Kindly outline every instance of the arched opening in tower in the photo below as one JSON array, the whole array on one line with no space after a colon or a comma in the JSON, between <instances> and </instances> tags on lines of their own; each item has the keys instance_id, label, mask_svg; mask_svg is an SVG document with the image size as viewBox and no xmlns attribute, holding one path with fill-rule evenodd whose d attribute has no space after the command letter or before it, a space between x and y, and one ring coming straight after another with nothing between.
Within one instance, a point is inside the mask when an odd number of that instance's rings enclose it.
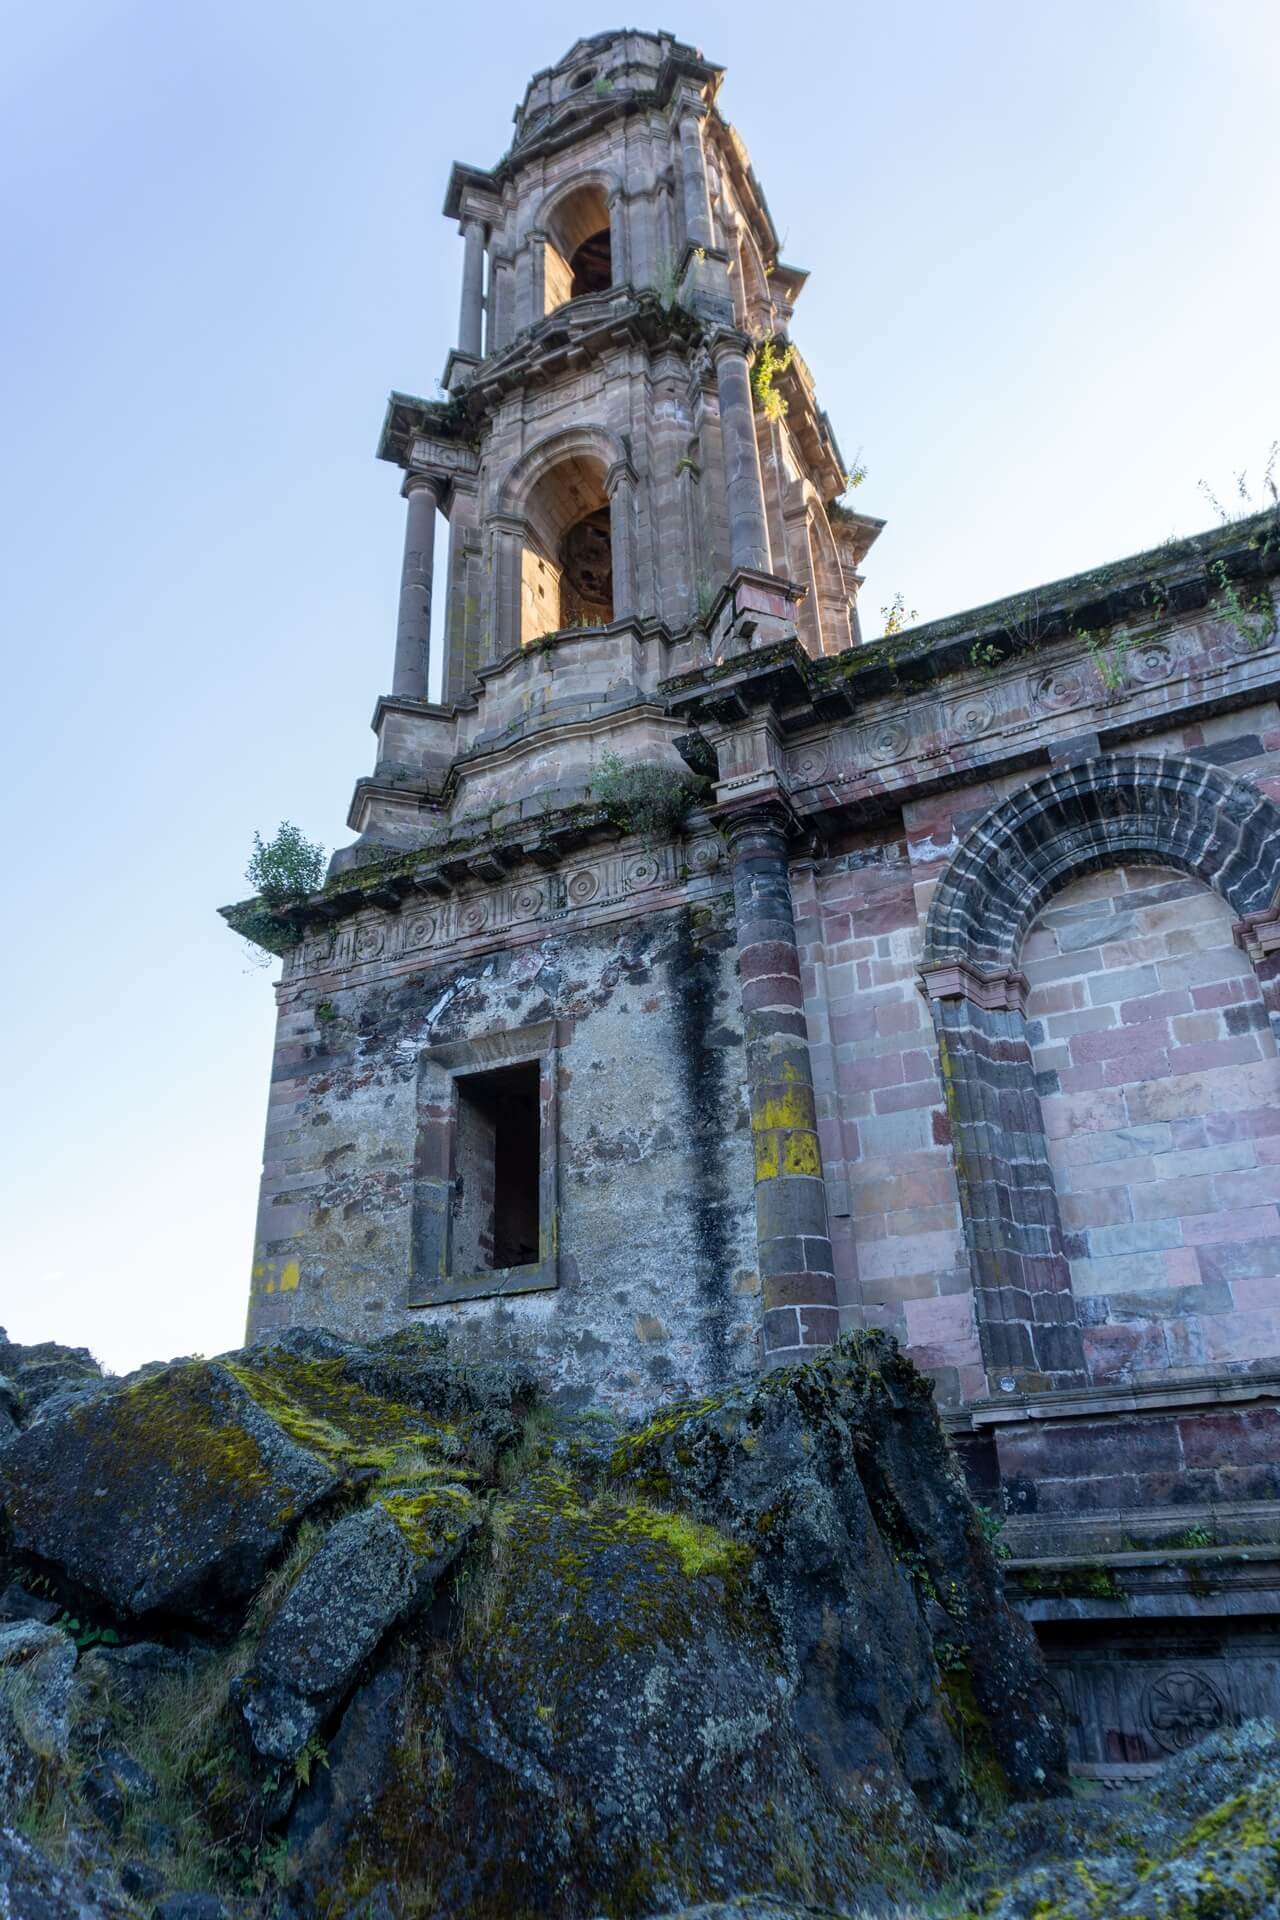
<instances>
[{"instance_id":1,"label":"arched opening in tower","mask_svg":"<svg viewBox=\"0 0 1280 1920\"><path fill-rule=\"evenodd\" d=\"M571 298L607 290L613 284L611 242L608 227L590 236L578 247L569 263L571 278Z\"/></svg>"},{"instance_id":2,"label":"arched opening in tower","mask_svg":"<svg viewBox=\"0 0 1280 1920\"><path fill-rule=\"evenodd\" d=\"M606 290L613 285L614 266L609 205L603 188L597 182L585 182L562 198L546 217L547 245L545 251L545 311L549 313L573 298Z\"/></svg>"},{"instance_id":3,"label":"arched opening in tower","mask_svg":"<svg viewBox=\"0 0 1280 1920\"><path fill-rule=\"evenodd\" d=\"M527 503L529 535L525 543L522 573L521 640L525 646L549 633L570 628L606 624L613 619L612 517L604 488L605 466L594 454L582 452L565 456L540 477Z\"/></svg>"},{"instance_id":4,"label":"arched opening in tower","mask_svg":"<svg viewBox=\"0 0 1280 1920\"><path fill-rule=\"evenodd\" d=\"M560 550L560 628L605 624L613 619L612 562L610 511L607 503L575 523L564 536Z\"/></svg>"}]
</instances>

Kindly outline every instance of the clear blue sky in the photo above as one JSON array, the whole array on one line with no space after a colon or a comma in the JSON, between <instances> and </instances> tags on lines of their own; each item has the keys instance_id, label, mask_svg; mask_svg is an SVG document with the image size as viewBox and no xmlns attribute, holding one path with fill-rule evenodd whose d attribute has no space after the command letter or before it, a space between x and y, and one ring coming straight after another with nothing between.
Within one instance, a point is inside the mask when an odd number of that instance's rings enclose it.
<instances>
[{"instance_id":1,"label":"clear blue sky","mask_svg":"<svg viewBox=\"0 0 1280 1920\"><path fill-rule=\"evenodd\" d=\"M461 244L439 212L450 161L495 162L528 75L615 18L546 0L538 7L224 0L216 7L58 0L6 10L0 89L0 625L7 661L6 1047L0 1317L16 1338L87 1343L112 1366L237 1343L242 1324L273 1019L271 987L213 911L241 893L252 832L288 817L329 846L341 843L352 781L371 766L370 712L389 676L402 523L394 473L372 457L387 390L434 391L456 320ZM729 68L722 104L746 138L790 260L813 270L794 328L846 452L869 464L859 504L890 522L868 565L868 633L896 589L924 620L1132 550L1212 519L1195 483L1260 469L1280 422L1275 126L1280 14L1272 0L1029 0L1020 4L664 3L661 22Z\"/></svg>"}]
</instances>

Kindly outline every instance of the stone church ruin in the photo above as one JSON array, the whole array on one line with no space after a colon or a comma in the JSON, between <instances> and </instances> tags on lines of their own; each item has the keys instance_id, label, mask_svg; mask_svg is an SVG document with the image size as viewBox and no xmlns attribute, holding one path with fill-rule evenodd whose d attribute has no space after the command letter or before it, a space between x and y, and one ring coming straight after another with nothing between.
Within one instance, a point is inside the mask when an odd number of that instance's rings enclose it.
<instances>
[{"instance_id":1,"label":"stone church ruin","mask_svg":"<svg viewBox=\"0 0 1280 1920\"><path fill-rule=\"evenodd\" d=\"M822 1353L843 1329L886 1329L928 1374L976 1494L1004 1521L1008 1591L1044 1646L1081 1770L1128 1779L1215 1728L1280 1708L1280 767L1279 520L1267 513L866 645L857 618L863 566L883 523L850 507L847 465L791 332L807 273L787 263L744 144L719 110L722 70L667 34L626 31L584 39L528 86L508 153L490 169L455 165L444 203L463 240L461 313L439 400L392 393L378 454L401 473L408 523L391 681L373 713L377 748L323 890L266 915L283 967L249 1318L251 1339L308 1326L367 1341L413 1324L447 1329L452 1354L527 1363L568 1403L639 1411ZM431 656L432 596L443 602L438 680Z\"/></svg>"}]
</instances>

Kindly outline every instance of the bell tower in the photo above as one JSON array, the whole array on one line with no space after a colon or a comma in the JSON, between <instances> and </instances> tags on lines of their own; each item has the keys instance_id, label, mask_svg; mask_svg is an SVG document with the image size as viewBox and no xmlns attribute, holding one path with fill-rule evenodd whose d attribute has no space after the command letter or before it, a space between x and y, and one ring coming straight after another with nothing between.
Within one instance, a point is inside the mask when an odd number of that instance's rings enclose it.
<instances>
[{"instance_id":1,"label":"bell tower","mask_svg":"<svg viewBox=\"0 0 1280 1920\"><path fill-rule=\"evenodd\" d=\"M513 145L492 169L454 165L443 207L463 241L459 324L436 401L393 392L377 451L402 471L407 525L392 680L374 715L379 754L373 778L358 783L350 820L361 841L336 858L337 871L387 848L427 845L450 819L574 784L564 773L588 770L604 728L621 758L672 759L679 728L657 692L665 678L789 638L814 655L839 652L857 639L858 566L882 524L841 505L849 475L789 330L806 273L779 260L777 233L743 143L717 108L723 70L668 34L618 31L579 40L556 65L534 76L516 112ZM449 521L446 577L432 578L437 514ZM430 660L433 593L444 595L440 663ZM488 764L500 738L503 770Z\"/></svg>"}]
</instances>

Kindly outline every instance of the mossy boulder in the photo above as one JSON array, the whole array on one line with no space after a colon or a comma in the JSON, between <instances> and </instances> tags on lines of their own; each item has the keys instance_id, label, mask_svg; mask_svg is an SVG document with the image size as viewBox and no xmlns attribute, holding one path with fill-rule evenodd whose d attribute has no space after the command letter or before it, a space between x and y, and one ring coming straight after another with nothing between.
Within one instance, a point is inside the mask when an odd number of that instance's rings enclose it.
<instances>
[{"instance_id":1,"label":"mossy boulder","mask_svg":"<svg viewBox=\"0 0 1280 1920\"><path fill-rule=\"evenodd\" d=\"M32 1620L0 1625L0 1818L13 1816L25 1804L47 1770L66 1760L69 1736L69 1707L77 1648L67 1633Z\"/></svg>"},{"instance_id":2,"label":"mossy boulder","mask_svg":"<svg viewBox=\"0 0 1280 1920\"><path fill-rule=\"evenodd\" d=\"M34 1783L29 1820L61 1869L92 1857L125 1912L201 1892L257 1920L598 1920L630 1920L725 1901L742 1914L885 1906L886 1889L933 1887L955 1857L955 1836L1013 1793L1054 1787L1062 1750L1032 1642L1007 1613L998 1575L923 1382L885 1339L848 1340L814 1363L659 1413L636 1429L543 1406L527 1373L453 1365L438 1344L415 1333L365 1345L303 1330L250 1350L117 1381L27 1427L0 1457L18 1580L74 1608L78 1637L118 1640L85 1653L73 1689L67 1754Z\"/></svg>"},{"instance_id":3,"label":"mossy boulder","mask_svg":"<svg viewBox=\"0 0 1280 1920\"><path fill-rule=\"evenodd\" d=\"M236 1689L256 1750L269 1759L292 1761L300 1754L389 1629L431 1599L437 1579L463 1551L480 1522L476 1501L461 1487L447 1485L401 1492L399 1513L378 1502L338 1519L268 1622L252 1666Z\"/></svg>"},{"instance_id":4,"label":"mossy boulder","mask_svg":"<svg viewBox=\"0 0 1280 1920\"><path fill-rule=\"evenodd\" d=\"M868 1768L906 1784L933 1814L951 1820L965 1791L975 1784L996 1802L1009 1791L1040 1794L1065 1781L1065 1751L1059 1717L1032 1634L1005 1602L1001 1576L936 1413L930 1385L885 1334L848 1335L812 1366L785 1369L696 1405L671 1407L617 1443L612 1465L626 1480L703 1518L755 1553L755 1580L785 1648L812 1762L838 1796L856 1796Z\"/></svg>"},{"instance_id":5,"label":"mossy boulder","mask_svg":"<svg viewBox=\"0 0 1280 1920\"><path fill-rule=\"evenodd\" d=\"M1280 1729L1273 1722L1255 1721L1216 1734L1166 1763L1148 1788L1104 1803L1050 1800L1034 1808L1015 1808L983 1835L979 1884L949 1904L958 1920L1132 1920L1280 1920Z\"/></svg>"},{"instance_id":6,"label":"mossy boulder","mask_svg":"<svg viewBox=\"0 0 1280 1920\"><path fill-rule=\"evenodd\" d=\"M849 1340L817 1362L659 1415L631 1433L552 1426L492 1500L487 1533L462 1579L457 1625L443 1641L410 1628L353 1703L290 1828L293 1913L363 1913L376 1894L395 1912L421 1911L482 1920L555 1912L565 1920L646 1915L751 1889L837 1905L855 1889L940 1871L946 1854L935 1821L971 1822L981 1805L1063 1783L1063 1742L1033 1640L1008 1614L996 1569L924 1383L888 1339ZM976 1671L985 1657L1000 1661L992 1683Z\"/></svg>"},{"instance_id":7,"label":"mossy boulder","mask_svg":"<svg viewBox=\"0 0 1280 1920\"><path fill-rule=\"evenodd\" d=\"M36 1559L123 1619L172 1614L219 1621L253 1594L299 1519L340 1485L334 1466L284 1433L225 1366L190 1361L69 1408L22 1433L0 1456L0 1490L18 1555Z\"/></svg>"}]
</instances>

